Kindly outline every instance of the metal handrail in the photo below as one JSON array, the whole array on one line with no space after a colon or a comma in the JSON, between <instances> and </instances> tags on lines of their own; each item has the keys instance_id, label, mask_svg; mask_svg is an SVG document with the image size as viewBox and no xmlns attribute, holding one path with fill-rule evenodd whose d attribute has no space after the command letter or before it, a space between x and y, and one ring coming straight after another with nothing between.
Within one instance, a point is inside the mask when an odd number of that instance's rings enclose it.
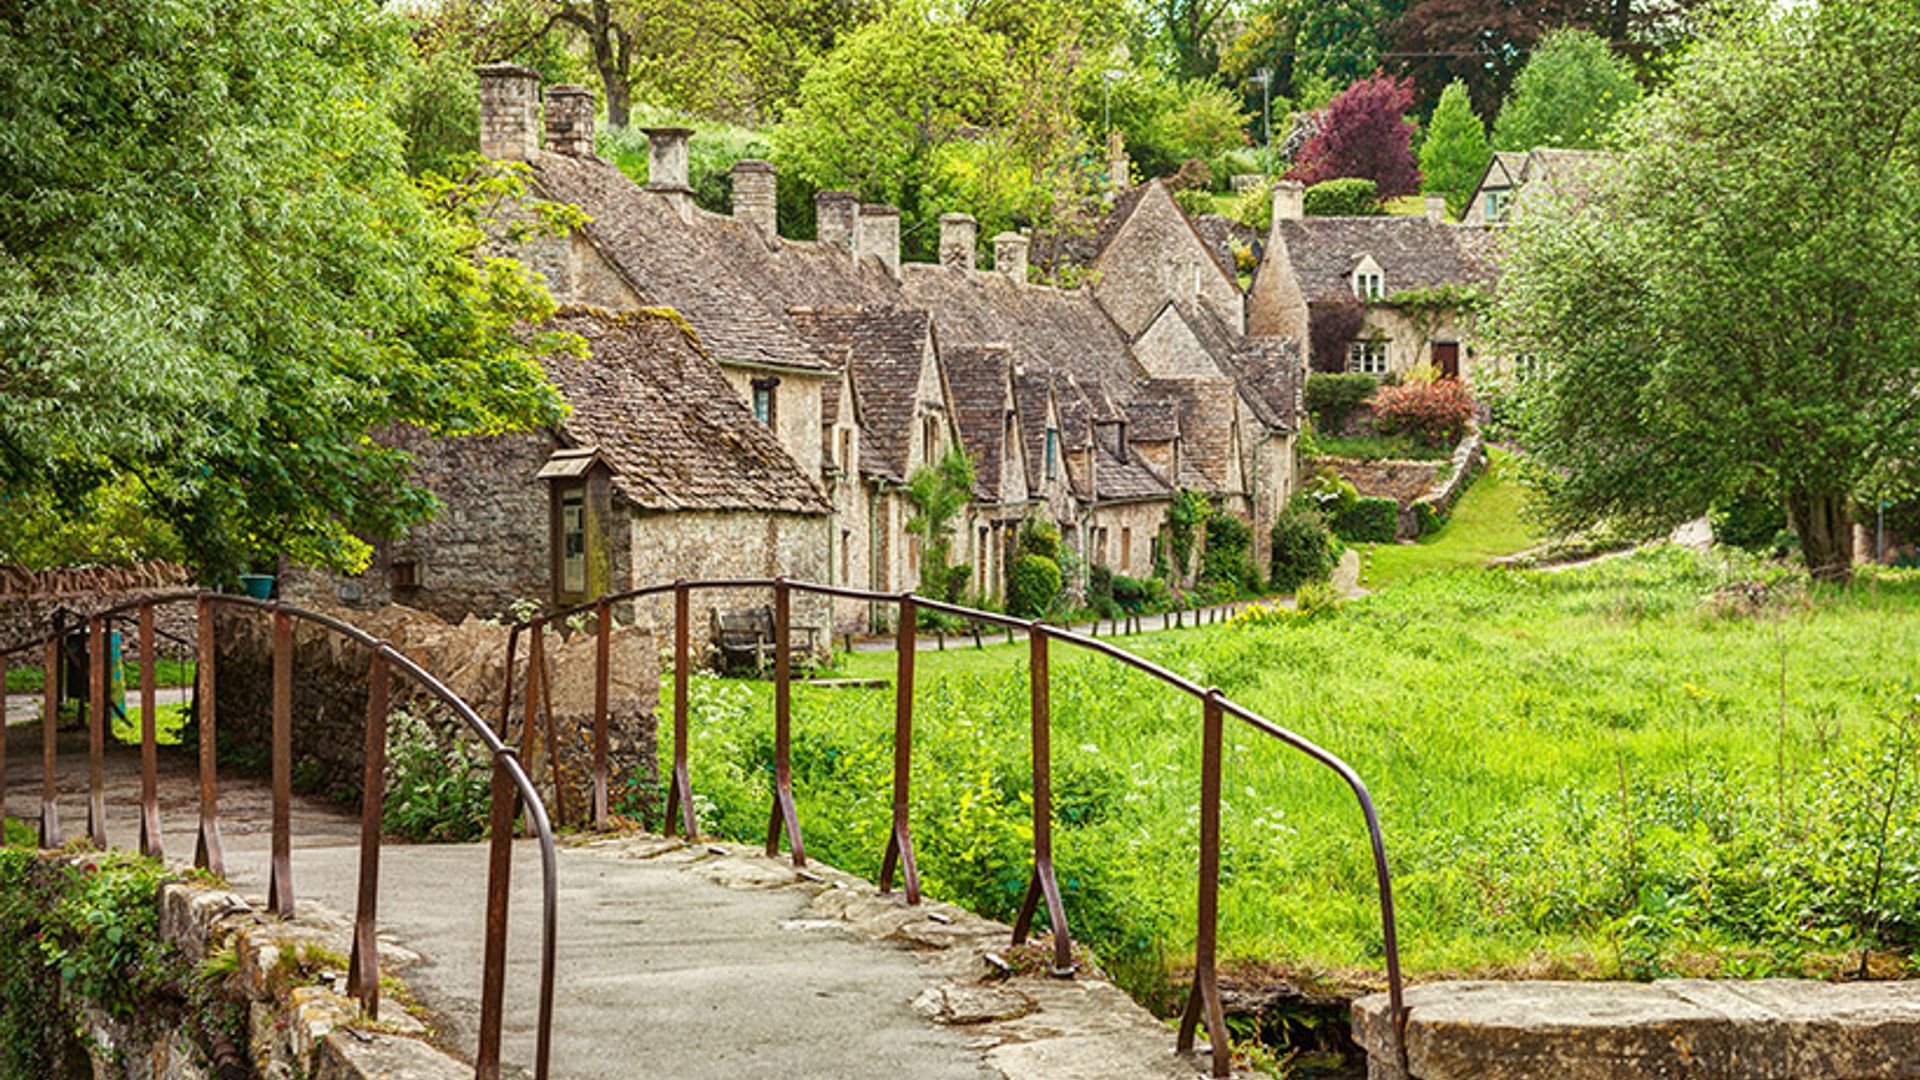
<instances>
[{"instance_id":1,"label":"metal handrail","mask_svg":"<svg viewBox=\"0 0 1920 1080\"><path fill-rule=\"evenodd\" d=\"M775 856L784 831L795 867L805 867L802 834L794 807L789 756L791 731L791 593L797 592L855 601L898 604L893 822L879 877L881 892L890 892L896 867L901 871L910 905L921 900L908 814L917 621L921 609L1026 632L1029 646L1034 858L1028 886L1014 925L1013 942L1023 944L1043 900L1053 932L1053 973L1069 977L1073 971L1069 929L1052 862L1049 643L1059 641L1113 659L1194 698L1203 705L1202 799L1195 976L1176 1042L1181 1051L1191 1050L1196 1029L1203 1022L1211 1035L1213 1076L1230 1075L1231 1051L1217 985L1220 778L1223 756L1222 719L1233 717L1335 772L1354 794L1366 823L1378 890L1396 1052L1404 1069L1406 1015L1390 874L1379 817L1369 791L1354 769L1332 752L1209 688L1105 640L1047 624L906 593L894 594L773 577L686 580L642 586L517 622L511 626L501 724L504 731L513 695L515 647L522 632L531 637L523 743L536 746L540 692L547 684L543 640L545 627L593 611L597 616L592 824L607 827L607 764L605 758L611 605L671 593L674 598L674 752L664 832L697 838L688 761L688 682L691 665L690 594L697 589L772 589L775 614L775 732L774 777L766 852ZM551 702L546 706L547 743L556 742ZM553 759L555 792L560 791L559 762Z\"/></svg>"},{"instance_id":2,"label":"metal handrail","mask_svg":"<svg viewBox=\"0 0 1920 1080\"><path fill-rule=\"evenodd\" d=\"M271 615L274 629L273 758L273 832L268 905L277 915L293 914L290 871L291 625L297 619L352 640L370 651L369 700L362 806L359 891L347 988L372 1018L378 1011L378 958L375 936L390 674L397 670L450 710L485 747L492 761L488 893L479 1042L474 1059L476 1080L497 1080L500 1074L512 826L516 811L523 812L540 846L542 863L541 963L534 1077L549 1078L557 934L558 855L547 809L516 753L463 699L432 674L379 637L336 617L277 601L205 591L184 590L148 595L90 612L80 622L89 632L89 838L105 849L103 765L107 675L102 638L108 619L138 611L143 692L141 825L140 850L161 858L156 781L154 610L161 605L193 601L198 625L196 695L200 708L200 816L195 865L222 873L215 757L215 607L226 606ZM39 842L49 848L59 844L56 732L58 700L57 660L69 627L58 621L45 637L0 651L0 681L9 656L42 645L48 658L43 729L44 777ZM5 743L0 739L0 817L5 813Z\"/></svg>"}]
</instances>

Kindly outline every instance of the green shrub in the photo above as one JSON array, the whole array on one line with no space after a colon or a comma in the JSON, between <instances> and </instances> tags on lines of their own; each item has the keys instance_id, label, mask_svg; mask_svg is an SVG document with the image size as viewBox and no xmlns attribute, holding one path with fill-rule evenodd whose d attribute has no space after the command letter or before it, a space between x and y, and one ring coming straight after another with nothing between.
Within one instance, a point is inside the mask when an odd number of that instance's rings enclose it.
<instances>
[{"instance_id":1,"label":"green shrub","mask_svg":"<svg viewBox=\"0 0 1920 1080\"><path fill-rule=\"evenodd\" d=\"M1229 204L1225 216L1264 235L1270 230L1272 218L1272 187L1264 181L1235 196Z\"/></svg>"},{"instance_id":2,"label":"green shrub","mask_svg":"<svg viewBox=\"0 0 1920 1080\"><path fill-rule=\"evenodd\" d=\"M1293 499L1296 504L1318 511L1325 519L1331 519L1351 509L1359 499L1358 491L1354 484L1341 476L1332 467L1323 467L1301 490Z\"/></svg>"},{"instance_id":3,"label":"green shrub","mask_svg":"<svg viewBox=\"0 0 1920 1080\"><path fill-rule=\"evenodd\" d=\"M1053 522L1043 519L1025 521L1020 528L1016 542L1015 555L1035 555L1057 563L1061 562L1061 537L1057 527Z\"/></svg>"},{"instance_id":4,"label":"green shrub","mask_svg":"<svg viewBox=\"0 0 1920 1080\"><path fill-rule=\"evenodd\" d=\"M1257 582L1250 555L1252 530L1247 523L1224 511L1214 511L1206 521L1206 540L1202 558L1202 583L1229 588L1228 598L1240 589L1252 588Z\"/></svg>"},{"instance_id":5,"label":"green shrub","mask_svg":"<svg viewBox=\"0 0 1920 1080\"><path fill-rule=\"evenodd\" d=\"M1369 374L1317 372L1308 375L1304 390L1305 406L1317 431L1336 435L1345 428L1351 416L1366 405L1381 385L1379 379Z\"/></svg>"},{"instance_id":6,"label":"green shrub","mask_svg":"<svg viewBox=\"0 0 1920 1080\"><path fill-rule=\"evenodd\" d=\"M1376 216L1383 213L1374 180L1359 178L1343 178L1323 182L1307 188L1303 196L1303 211L1308 216Z\"/></svg>"},{"instance_id":7,"label":"green shrub","mask_svg":"<svg viewBox=\"0 0 1920 1080\"><path fill-rule=\"evenodd\" d=\"M1115 576L1112 570L1103 564L1095 564L1089 569L1087 604L1100 618L1111 618L1118 614L1119 610L1114 591Z\"/></svg>"},{"instance_id":8,"label":"green shrub","mask_svg":"<svg viewBox=\"0 0 1920 1080\"><path fill-rule=\"evenodd\" d=\"M1198 217L1214 213L1216 208L1213 193L1203 188L1189 188L1173 192L1174 202L1190 217Z\"/></svg>"},{"instance_id":9,"label":"green shrub","mask_svg":"<svg viewBox=\"0 0 1920 1080\"><path fill-rule=\"evenodd\" d=\"M396 709L389 718L388 777L382 820L384 828L395 835L422 842L460 842L478 839L486 834L490 805L489 763L484 752L455 735L438 733L426 720Z\"/></svg>"},{"instance_id":10,"label":"green shrub","mask_svg":"<svg viewBox=\"0 0 1920 1080\"><path fill-rule=\"evenodd\" d=\"M1300 616L1311 617L1337 612L1344 602L1344 598L1329 580L1305 582L1295 592L1295 609Z\"/></svg>"},{"instance_id":11,"label":"green shrub","mask_svg":"<svg viewBox=\"0 0 1920 1080\"><path fill-rule=\"evenodd\" d=\"M1049 610L1062 588L1062 576L1058 563L1041 555L1029 553L1017 556L1010 569L1008 583L1008 606L1010 614L1025 618L1039 617Z\"/></svg>"},{"instance_id":12,"label":"green shrub","mask_svg":"<svg viewBox=\"0 0 1920 1080\"><path fill-rule=\"evenodd\" d=\"M1291 592L1310 582L1327 579L1338 561L1340 546L1319 512L1307 506L1294 506L1282 513L1271 529L1270 585L1275 591Z\"/></svg>"},{"instance_id":13,"label":"green shrub","mask_svg":"<svg viewBox=\"0 0 1920 1080\"><path fill-rule=\"evenodd\" d=\"M1361 497L1355 500L1352 506L1343 510L1333 519L1332 530L1340 538L1349 542L1391 543L1398 535L1399 507L1397 501L1391 498Z\"/></svg>"}]
</instances>

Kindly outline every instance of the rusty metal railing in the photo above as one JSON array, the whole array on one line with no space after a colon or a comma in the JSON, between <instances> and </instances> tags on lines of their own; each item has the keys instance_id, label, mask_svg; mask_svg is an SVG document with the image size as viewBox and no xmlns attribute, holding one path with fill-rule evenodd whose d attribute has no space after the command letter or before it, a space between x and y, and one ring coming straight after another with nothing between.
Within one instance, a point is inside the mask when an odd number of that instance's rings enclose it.
<instances>
[{"instance_id":1,"label":"rusty metal railing","mask_svg":"<svg viewBox=\"0 0 1920 1080\"><path fill-rule=\"evenodd\" d=\"M501 1070L507 924L514 817L523 814L540 847L542 863L541 957L534 1077L549 1078L557 930L557 855L548 811L516 754L474 709L430 673L384 641L340 619L282 603L211 592L180 591L145 597L96 611L84 617L89 648L83 660L66 651L67 660L88 665L88 757L87 840L100 849L108 848L104 772L108 703L106 638L113 621L134 611L139 634L142 705L139 850L152 857L162 857L157 781L155 610L169 604L193 602L197 629L194 697L198 721L199 815L194 865L223 874L216 759L216 608L225 607L268 616L272 625L271 780L272 826L267 905L275 915L292 916L295 906L291 867L292 627L297 619L349 639L370 651L357 896L349 960L348 991L372 1018L379 1010L379 970L376 937L387 728L394 672L411 679L430 697L449 709L485 747L491 759L488 874L479 1035L474 1059L476 1080L498 1080ZM60 844L57 733L60 673L67 627L57 620L46 638L0 652L0 683L13 656L42 648L46 669L42 747L43 779L38 838L43 849ZM0 737L0 818L6 812L5 739ZM595 751L605 759L604 740Z\"/></svg>"},{"instance_id":2,"label":"rusty metal railing","mask_svg":"<svg viewBox=\"0 0 1920 1080\"><path fill-rule=\"evenodd\" d=\"M536 745L540 701L550 681L544 666L546 629L591 611L596 615L596 660L591 773L593 826L608 826L606 738L612 605L672 593L674 617L674 746L664 832L698 838L688 762L691 593L697 590L771 590L775 633L773 782L765 851L777 856L783 832L795 868L806 866L803 835L794 805L790 763L792 594L796 592L873 604L898 605L892 821L878 882L881 892L890 892L898 868L909 904L920 902L920 883L912 847L909 808L915 665L919 612L933 611L1027 635L1029 647L1033 850L1028 884L1013 927L1012 944L1025 944L1042 901L1052 930L1053 974L1069 978L1073 973L1070 931L1053 861L1049 667L1052 644L1058 642L1109 657L1193 698L1201 707L1202 759L1196 942L1193 984L1180 1021L1176 1048L1191 1052L1198 1026L1210 1032L1212 1075L1231 1075L1231 1050L1217 980L1221 781L1225 718L1230 716L1334 771L1353 793L1364 818L1379 896L1388 984L1398 1054L1404 1067L1406 1018L1389 868L1378 814L1362 778L1339 757L1223 695L1096 636L904 593L891 594L777 578L675 581L633 589L519 622L511 627L500 723L504 732L511 708L517 641L530 637L522 741L529 750ZM544 701L548 748L557 743L551 700ZM561 787L559 755L549 753L556 794Z\"/></svg>"}]
</instances>

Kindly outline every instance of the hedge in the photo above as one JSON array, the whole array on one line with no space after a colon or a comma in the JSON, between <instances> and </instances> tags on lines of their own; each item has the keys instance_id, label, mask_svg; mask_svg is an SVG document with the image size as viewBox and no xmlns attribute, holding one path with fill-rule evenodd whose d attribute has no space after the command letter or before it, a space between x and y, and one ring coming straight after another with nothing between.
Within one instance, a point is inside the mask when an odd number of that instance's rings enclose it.
<instances>
[{"instance_id":1,"label":"hedge","mask_svg":"<svg viewBox=\"0 0 1920 1080\"><path fill-rule=\"evenodd\" d=\"M1008 611L1015 616L1031 618L1045 614L1062 588L1063 580L1058 563L1042 556L1024 553L1015 559L1009 573L1008 586Z\"/></svg>"},{"instance_id":2,"label":"hedge","mask_svg":"<svg viewBox=\"0 0 1920 1080\"><path fill-rule=\"evenodd\" d=\"M1344 540L1351 542L1391 543L1396 539L1398 532L1399 508L1397 501L1391 498L1361 497L1335 517L1332 527L1334 533Z\"/></svg>"},{"instance_id":3,"label":"hedge","mask_svg":"<svg viewBox=\"0 0 1920 1080\"><path fill-rule=\"evenodd\" d=\"M1303 213L1309 216L1376 216L1383 213L1374 180L1359 178L1343 178L1323 182L1307 188L1303 196Z\"/></svg>"},{"instance_id":4,"label":"hedge","mask_svg":"<svg viewBox=\"0 0 1920 1080\"><path fill-rule=\"evenodd\" d=\"M1270 561L1271 587L1277 591L1290 592L1309 582L1328 579L1339 559L1339 542L1327 528L1323 518L1317 511L1295 505L1282 513L1271 530L1272 551Z\"/></svg>"}]
</instances>

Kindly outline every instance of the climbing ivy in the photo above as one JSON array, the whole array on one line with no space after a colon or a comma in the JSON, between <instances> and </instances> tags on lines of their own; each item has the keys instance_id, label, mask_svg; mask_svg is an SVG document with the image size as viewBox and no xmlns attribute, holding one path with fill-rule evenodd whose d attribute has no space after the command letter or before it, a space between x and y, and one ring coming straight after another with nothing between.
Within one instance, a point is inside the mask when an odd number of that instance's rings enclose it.
<instances>
[{"instance_id":1,"label":"climbing ivy","mask_svg":"<svg viewBox=\"0 0 1920 1080\"><path fill-rule=\"evenodd\" d=\"M1191 489L1181 489L1168 508L1168 544L1172 560L1167 576L1176 584L1185 580L1191 568L1191 557L1198 528L1211 514L1211 505L1204 495Z\"/></svg>"},{"instance_id":2,"label":"climbing ivy","mask_svg":"<svg viewBox=\"0 0 1920 1080\"><path fill-rule=\"evenodd\" d=\"M1447 283L1439 285L1395 291L1382 298L1368 301L1368 306L1389 307L1408 320L1422 337L1430 336L1450 316L1469 323L1478 314L1488 309L1492 300L1490 292L1479 285Z\"/></svg>"}]
</instances>

